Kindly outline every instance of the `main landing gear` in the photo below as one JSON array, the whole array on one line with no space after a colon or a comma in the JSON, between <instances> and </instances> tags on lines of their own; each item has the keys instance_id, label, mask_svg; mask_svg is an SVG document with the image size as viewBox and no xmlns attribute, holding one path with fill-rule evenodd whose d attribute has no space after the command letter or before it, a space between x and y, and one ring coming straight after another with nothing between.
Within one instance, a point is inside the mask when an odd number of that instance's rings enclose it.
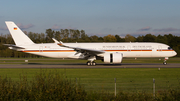
<instances>
[{"instance_id":1,"label":"main landing gear","mask_svg":"<svg viewBox=\"0 0 180 101\"><path fill-rule=\"evenodd\" d=\"M95 66L96 64L95 59L96 61L96 57L94 56L90 56L88 59L87 66Z\"/></svg>"},{"instance_id":2,"label":"main landing gear","mask_svg":"<svg viewBox=\"0 0 180 101\"><path fill-rule=\"evenodd\" d=\"M92 61L93 62L89 61L87 62L87 66L95 66L96 64L96 62Z\"/></svg>"},{"instance_id":3,"label":"main landing gear","mask_svg":"<svg viewBox=\"0 0 180 101\"><path fill-rule=\"evenodd\" d=\"M166 62L168 58L169 57L165 57L163 64L166 65L167 65L167 62Z\"/></svg>"}]
</instances>

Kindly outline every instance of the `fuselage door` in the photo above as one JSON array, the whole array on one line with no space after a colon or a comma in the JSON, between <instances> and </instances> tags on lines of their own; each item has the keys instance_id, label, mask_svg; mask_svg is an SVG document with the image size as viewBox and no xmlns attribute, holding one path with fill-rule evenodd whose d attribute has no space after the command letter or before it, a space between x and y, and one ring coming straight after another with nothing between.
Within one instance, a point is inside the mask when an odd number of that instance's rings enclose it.
<instances>
[{"instance_id":1,"label":"fuselage door","mask_svg":"<svg viewBox=\"0 0 180 101\"><path fill-rule=\"evenodd\" d=\"M162 52L162 46L160 44L158 47L158 51L161 52Z\"/></svg>"},{"instance_id":2,"label":"fuselage door","mask_svg":"<svg viewBox=\"0 0 180 101\"><path fill-rule=\"evenodd\" d=\"M127 47L127 51L130 52L131 50L131 46L129 44Z\"/></svg>"},{"instance_id":3,"label":"fuselage door","mask_svg":"<svg viewBox=\"0 0 180 101\"><path fill-rule=\"evenodd\" d=\"M43 52L43 46L39 46L39 52Z\"/></svg>"}]
</instances>

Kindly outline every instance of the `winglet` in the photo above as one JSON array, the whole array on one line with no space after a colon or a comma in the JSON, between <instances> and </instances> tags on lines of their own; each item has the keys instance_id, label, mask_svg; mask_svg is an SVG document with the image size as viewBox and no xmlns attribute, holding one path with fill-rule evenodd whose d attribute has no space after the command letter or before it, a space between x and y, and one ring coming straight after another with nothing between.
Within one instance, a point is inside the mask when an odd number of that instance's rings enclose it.
<instances>
[{"instance_id":1,"label":"winglet","mask_svg":"<svg viewBox=\"0 0 180 101\"><path fill-rule=\"evenodd\" d=\"M63 45L63 42L62 41L58 41L54 38L52 38L54 42L61 46Z\"/></svg>"},{"instance_id":2,"label":"winglet","mask_svg":"<svg viewBox=\"0 0 180 101\"><path fill-rule=\"evenodd\" d=\"M57 44L60 46L64 46L62 41L61 41Z\"/></svg>"},{"instance_id":3,"label":"winglet","mask_svg":"<svg viewBox=\"0 0 180 101\"><path fill-rule=\"evenodd\" d=\"M62 47L64 47L71 48L71 47L64 45L62 41L60 41L56 44Z\"/></svg>"},{"instance_id":4,"label":"winglet","mask_svg":"<svg viewBox=\"0 0 180 101\"><path fill-rule=\"evenodd\" d=\"M60 43L54 38L52 38L55 43Z\"/></svg>"},{"instance_id":5,"label":"winglet","mask_svg":"<svg viewBox=\"0 0 180 101\"><path fill-rule=\"evenodd\" d=\"M61 42L60 40L60 44L63 44L62 40Z\"/></svg>"}]
</instances>

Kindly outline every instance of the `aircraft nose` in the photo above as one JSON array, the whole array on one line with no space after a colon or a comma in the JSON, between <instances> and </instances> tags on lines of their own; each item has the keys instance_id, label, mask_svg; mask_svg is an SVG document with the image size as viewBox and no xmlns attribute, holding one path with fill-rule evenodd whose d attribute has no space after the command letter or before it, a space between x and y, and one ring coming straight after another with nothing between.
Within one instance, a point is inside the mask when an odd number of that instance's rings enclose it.
<instances>
[{"instance_id":1,"label":"aircraft nose","mask_svg":"<svg viewBox=\"0 0 180 101\"><path fill-rule=\"evenodd\" d=\"M173 50L173 55L176 56L178 54L174 51Z\"/></svg>"}]
</instances>

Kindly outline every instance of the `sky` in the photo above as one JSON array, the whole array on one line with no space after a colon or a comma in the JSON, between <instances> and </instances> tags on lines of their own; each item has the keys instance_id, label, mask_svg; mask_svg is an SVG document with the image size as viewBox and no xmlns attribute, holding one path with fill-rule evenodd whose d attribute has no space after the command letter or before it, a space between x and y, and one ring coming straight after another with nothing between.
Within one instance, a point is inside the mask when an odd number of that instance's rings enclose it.
<instances>
[{"instance_id":1,"label":"sky","mask_svg":"<svg viewBox=\"0 0 180 101\"><path fill-rule=\"evenodd\" d=\"M85 33L89 36L95 35L103 37L109 34L114 35L118 35L122 37L128 34L136 37L140 35L145 35L150 33L154 35L162 35L170 33L177 36L180 36L180 8L179 3L180 5L180 0L14 0L0 0L0 34L10 34L5 24L5 21L12 21L16 23L23 31L38 33L45 33L46 29L50 28L54 30L67 29L72 29L85 30Z\"/></svg>"}]
</instances>

